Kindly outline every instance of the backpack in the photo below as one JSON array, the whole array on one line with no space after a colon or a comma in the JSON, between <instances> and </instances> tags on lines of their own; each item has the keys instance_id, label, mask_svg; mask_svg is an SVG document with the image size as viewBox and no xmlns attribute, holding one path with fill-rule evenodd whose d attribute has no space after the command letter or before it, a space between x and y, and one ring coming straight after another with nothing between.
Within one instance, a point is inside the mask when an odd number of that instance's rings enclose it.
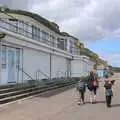
<instances>
[{"instance_id":1,"label":"backpack","mask_svg":"<svg viewBox=\"0 0 120 120\"><path fill-rule=\"evenodd\" d=\"M77 90L85 90L85 85L84 81L79 81L77 84Z\"/></svg>"},{"instance_id":2,"label":"backpack","mask_svg":"<svg viewBox=\"0 0 120 120\"><path fill-rule=\"evenodd\" d=\"M92 86L97 87L98 87L98 82L96 76L94 76L94 80L92 80Z\"/></svg>"},{"instance_id":3,"label":"backpack","mask_svg":"<svg viewBox=\"0 0 120 120\"><path fill-rule=\"evenodd\" d=\"M98 86L98 83L95 79L93 82L93 86L96 87Z\"/></svg>"},{"instance_id":4,"label":"backpack","mask_svg":"<svg viewBox=\"0 0 120 120\"><path fill-rule=\"evenodd\" d=\"M108 91L108 89L112 89L112 84L107 82L106 82L104 86L106 90L107 89Z\"/></svg>"}]
</instances>

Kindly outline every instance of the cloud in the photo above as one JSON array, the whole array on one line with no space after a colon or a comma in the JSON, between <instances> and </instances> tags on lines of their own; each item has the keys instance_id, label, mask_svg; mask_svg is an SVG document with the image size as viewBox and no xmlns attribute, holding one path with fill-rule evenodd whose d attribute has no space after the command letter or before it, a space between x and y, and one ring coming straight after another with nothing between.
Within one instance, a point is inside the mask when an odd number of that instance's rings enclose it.
<instances>
[{"instance_id":1,"label":"cloud","mask_svg":"<svg viewBox=\"0 0 120 120\"><path fill-rule=\"evenodd\" d=\"M77 36L81 41L85 43L89 42L100 41L104 39L120 39L120 1L118 0L71 0L65 0L65 2L62 0L45 0L39 3L35 1L33 2L38 4L33 4L31 7L31 11L35 12L43 16L48 19L53 21L59 24L61 29L61 31L65 31L68 32L73 35ZM120 60L119 62L120 57L120 53L114 52L104 52L104 48L99 54L103 60L104 59L107 60L109 64L111 64L114 66L120 66Z\"/></svg>"},{"instance_id":2,"label":"cloud","mask_svg":"<svg viewBox=\"0 0 120 120\"><path fill-rule=\"evenodd\" d=\"M119 23L120 17L120 1L118 0L74 0L64 0L66 1L60 0L43 0L39 2L36 0L34 0L34 2L31 7L31 11L37 12L39 14L43 16L48 19L58 23L60 26L62 31L65 31L70 33L80 38L80 40L85 41L91 41L100 40L108 37L117 38L115 37L119 38L120 26L120 21Z\"/></svg>"},{"instance_id":3,"label":"cloud","mask_svg":"<svg viewBox=\"0 0 120 120\"><path fill-rule=\"evenodd\" d=\"M118 66L120 67L120 52L105 52L100 54L99 54L101 58L107 60L109 64L111 64L113 66L119 67Z\"/></svg>"},{"instance_id":4,"label":"cloud","mask_svg":"<svg viewBox=\"0 0 120 120\"><path fill-rule=\"evenodd\" d=\"M119 23L120 17L120 0L73 0L39 0L41 1L35 0L19 0L21 1L13 0L0 0L0 3L5 4L6 4L10 7L14 8L27 10L38 13L40 15L50 20L59 24L61 29L61 31L65 31L69 33L78 37L81 41L86 42L92 41L101 40L105 38L120 38L120 34L119 36L120 30L120 21Z\"/></svg>"},{"instance_id":5,"label":"cloud","mask_svg":"<svg viewBox=\"0 0 120 120\"><path fill-rule=\"evenodd\" d=\"M10 8L20 9L27 10L28 8L28 0L0 0L0 5L6 5Z\"/></svg>"}]
</instances>

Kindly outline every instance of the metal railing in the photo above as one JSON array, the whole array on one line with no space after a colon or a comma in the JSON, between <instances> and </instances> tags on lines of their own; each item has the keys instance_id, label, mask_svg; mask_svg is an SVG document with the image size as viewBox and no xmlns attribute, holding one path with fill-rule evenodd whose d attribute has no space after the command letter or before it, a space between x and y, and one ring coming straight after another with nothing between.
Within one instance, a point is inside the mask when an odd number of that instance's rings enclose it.
<instances>
[{"instance_id":1,"label":"metal railing","mask_svg":"<svg viewBox=\"0 0 120 120\"><path fill-rule=\"evenodd\" d=\"M18 67L18 71L22 71L22 73L23 73L29 78L31 79L29 80L35 80L29 73L25 72L26 71L22 68ZM22 83L24 83L24 80L22 80ZM23 77L23 79L24 79L24 78Z\"/></svg>"},{"instance_id":2,"label":"metal railing","mask_svg":"<svg viewBox=\"0 0 120 120\"><path fill-rule=\"evenodd\" d=\"M65 72L58 70L60 71L57 71L55 76L58 78L62 78L61 77L65 78L69 77L67 75L67 71Z\"/></svg>"},{"instance_id":3,"label":"metal railing","mask_svg":"<svg viewBox=\"0 0 120 120\"><path fill-rule=\"evenodd\" d=\"M71 76L75 76L73 75L77 76L76 75L80 77L83 76L88 76L89 74L89 72L83 72L79 73L71 73Z\"/></svg>"},{"instance_id":4,"label":"metal railing","mask_svg":"<svg viewBox=\"0 0 120 120\"><path fill-rule=\"evenodd\" d=\"M24 28L24 26L21 27L18 25L20 21L21 22L24 23L24 22L18 20L14 22L12 22L6 19L0 19L0 27L11 32L13 32L19 34L23 36L34 40L45 44L49 46L57 48L68 52L72 54L80 55L80 51L78 50L74 47L70 48L68 51L67 46L68 45L60 44L59 42L57 43L53 40L49 40L42 37L44 36L40 35L43 33L41 33L38 35L33 32L33 30L34 26L30 25L29 25L25 23L27 27L29 28ZM40 30L39 32L41 32Z\"/></svg>"},{"instance_id":5,"label":"metal railing","mask_svg":"<svg viewBox=\"0 0 120 120\"><path fill-rule=\"evenodd\" d=\"M40 78L42 74L46 79L50 79L50 77L41 70L40 69L36 71L36 80L40 80L42 78Z\"/></svg>"}]
</instances>

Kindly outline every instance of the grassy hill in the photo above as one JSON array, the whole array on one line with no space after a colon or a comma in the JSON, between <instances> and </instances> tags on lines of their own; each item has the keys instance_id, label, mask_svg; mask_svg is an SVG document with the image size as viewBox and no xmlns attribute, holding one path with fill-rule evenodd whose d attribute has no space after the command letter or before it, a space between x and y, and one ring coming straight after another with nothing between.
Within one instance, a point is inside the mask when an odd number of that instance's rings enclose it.
<instances>
[{"instance_id":1,"label":"grassy hill","mask_svg":"<svg viewBox=\"0 0 120 120\"><path fill-rule=\"evenodd\" d=\"M116 67L110 66L108 67L114 72L120 72L120 67Z\"/></svg>"},{"instance_id":2,"label":"grassy hill","mask_svg":"<svg viewBox=\"0 0 120 120\"><path fill-rule=\"evenodd\" d=\"M81 54L84 55L88 56L95 64L94 67L95 68L100 65L103 64L103 65L107 65L107 61L105 61L100 58L99 57L97 54L90 50L86 48L85 48L81 50Z\"/></svg>"}]
</instances>

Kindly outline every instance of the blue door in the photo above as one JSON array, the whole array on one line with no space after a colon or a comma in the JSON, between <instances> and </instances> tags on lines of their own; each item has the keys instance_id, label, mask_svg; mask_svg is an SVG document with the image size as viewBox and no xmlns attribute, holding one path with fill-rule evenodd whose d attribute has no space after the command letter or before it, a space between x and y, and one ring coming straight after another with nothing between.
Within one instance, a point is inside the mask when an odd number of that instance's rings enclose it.
<instances>
[{"instance_id":1,"label":"blue door","mask_svg":"<svg viewBox=\"0 0 120 120\"><path fill-rule=\"evenodd\" d=\"M12 48L8 48L8 63L7 61L8 65L8 83L12 83L16 82L15 77L15 64L16 66L15 61L15 50Z\"/></svg>"}]
</instances>

